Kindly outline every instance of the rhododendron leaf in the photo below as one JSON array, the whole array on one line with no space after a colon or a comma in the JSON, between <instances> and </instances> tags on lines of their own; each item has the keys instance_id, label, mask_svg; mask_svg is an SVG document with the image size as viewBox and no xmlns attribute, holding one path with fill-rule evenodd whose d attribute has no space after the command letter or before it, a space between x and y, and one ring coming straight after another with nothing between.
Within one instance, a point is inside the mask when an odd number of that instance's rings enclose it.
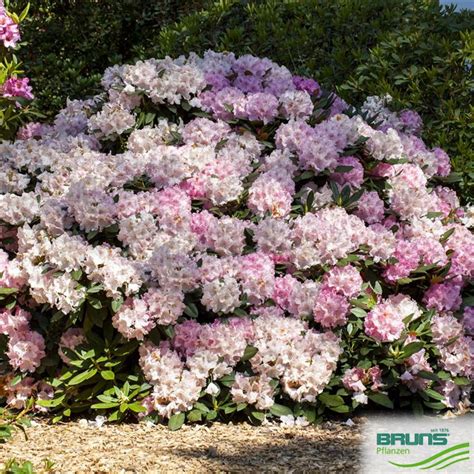
<instances>
[{"instance_id":1,"label":"rhododendron leaf","mask_svg":"<svg viewBox=\"0 0 474 474\"><path fill-rule=\"evenodd\" d=\"M23 379L22 375L16 375L10 382L10 386L12 386L12 387L16 385Z\"/></svg>"},{"instance_id":2,"label":"rhododendron leaf","mask_svg":"<svg viewBox=\"0 0 474 474\"><path fill-rule=\"evenodd\" d=\"M66 395L65 394L61 396L60 397L48 400L49 399L42 400L40 399L36 400L36 404L37 404L43 407L52 408L59 406L63 401L65 399Z\"/></svg>"},{"instance_id":3,"label":"rhododendron leaf","mask_svg":"<svg viewBox=\"0 0 474 474\"><path fill-rule=\"evenodd\" d=\"M115 404L116 400L116 399L109 395L108 395L100 394L102 395L98 395L97 398L98 399L102 402L107 403L114 402Z\"/></svg>"},{"instance_id":4,"label":"rhododendron leaf","mask_svg":"<svg viewBox=\"0 0 474 474\"><path fill-rule=\"evenodd\" d=\"M295 180L296 182L310 179L314 177L315 175L314 171L308 170L300 174L295 177Z\"/></svg>"},{"instance_id":5,"label":"rhododendron leaf","mask_svg":"<svg viewBox=\"0 0 474 474\"><path fill-rule=\"evenodd\" d=\"M462 377L456 376L458 377L453 377L453 381L456 385L465 386L469 385L471 383L468 377Z\"/></svg>"},{"instance_id":6,"label":"rhododendron leaf","mask_svg":"<svg viewBox=\"0 0 474 474\"><path fill-rule=\"evenodd\" d=\"M441 370L437 372L436 371L436 375L442 380L451 380L451 374L448 374L450 373L443 371L445 370Z\"/></svg>"},{"instance_id":7,"label":"rhododendron leaf","mask_svg":"<svg viewBox=\"0 0 474 474\"><path fill-rule=\"evenodd\" d=\"M194 407L202 412L206 413L210 411L209 409L204 403L200 402L196 402L194 406Z\"/></svg>"},{"instance_id":8,"label":"rhododendron leaf","mask_svg":"<svg viewBox=\"0 0 474 474\"><path fill-rule=\"evenodd\" d=\"M229 414L235 412L237 408L236 407L235 405L229 405L224 407L223 406L223 410L225 414Z\"/></svg>"},{"instance_id":9,"label":"rhododendron leaf","mask_svg":"<svg viewBox=\"0 0 474 474\"><path fill-rule=\"evenodd\" d=\"M270 408L269 410L272 415L279 417L284 416L293 415L293 411L289 407L280 404L274 403Z\"/></svg>"},{"instance_id":10,"label":"rhododendron leaf","mask_svg":"<svg viewBox=\"0 0 474 474\"><path fill-rule=\"evenodd\" d=\"M438 177L436 178L444 183L454 183L459 182L463 180L463 174L459 172L453 172L448 175L449 176L443 177Z\"/></svg>"},{"instance_id":11,"label":"rhododendron leaf","mask_svg":"<svg viewBox=\"0 0 474 474\"><path fill-rule=\"evenodd\" d=\"M7 424L7 425L2 424L1 426L0 424L0 442L4 443L7 439L11 438L12 434L13 428L12 426Z\"/></svg>"},{"instance_id":12,"label":"rhododendron leaf","mask_svg":"<svg viewBox=\"0 0 474 474\"><path fill-rule=\"evenodd\" d=\"M426 215L427 218L432 219L434 219L443 216L443 213L441 212L428 212Z\"/></svg>"},{"instance_id":13,"label":"rhododendron leaf","mask_svg":"<svg viewBox=\"0 0 474 474\"><path fill-rule=\"evenodd\" d=\"M350 411L350 410L349 406L345 405L340 405L336 406L329 406L329 409L335 412L340 413L349 413Z\"/></svg>"},{"instance_id":14,"label":"rhododendron leaf","mask_svg":"<svg viewBox=\"0 0 474 474\"><path fill-rule=\"evenodd\" d=\"M322 402L325 405L329 407L335 407L344 404L344 401L342 397L338 395L333 395L325 393L321 393L318 397L318 400Z\"/></svg>"},{"instance_id":15,"label":"rhododendron leaf","mask_svg":"<svg viewBox=\"0 0 474 474\"><path fill-rule=\"evenodd\" d=\"M431 372L422 370L417 373L417 375L428 380L439 381L440 381L440 377L437 375Z\"/></svg>"},{"instance_id":16,"label":"rhododendron leaf","mask_svg":"<svg viewBox=\"0 0 474 474\"><path fill-rule=\"evenodd\" d=\"M252 411L251 414L251 416L255 419L260 422L263 422L265 419L266 418L264 413L262 412L256 411Z\"/></svg>"},{"instance_id":17,"label":"rhododendron leaf","mask_svg":"<svg viewBox=\"0 0 474 474\"><path fill-rule=\"evenodd\" d=\"M0 287L0 295L10 295L18 292L18 289L16 288Z\"/></svg>"},{"instance_id":18,"label":"rhododendron leaf","mask_svg":"<svg viewBox=\"0 0 474 474\"><path fill-rule=\"evenodd\" d=\"M235 374L233 373L226 375L223 377L219 379L219 383L227 387L231 387L235 381Z\"/></svg>"},{"instance_id":19,"label":"rhododendron leaf","mask_svg":"<svg viewBox=\"0 0 474 474\"><path fill-rule=\"evenodd\" d=\"M169 418L168 425L168 426L171 431L175 431L180 429L184 423L185 421L185 414L183 413L180 413L173 415Z\"/></svg>"},{"instance_id":20,"label":"rhododendron leaf","mask_svg":"<svg viewBox=\"0 0 474 474\"><path fill-rule=\"evenodd\" d=\"M90 406L92 407L90 408L99 410L102 409L114 408L118 406L119 406L119 402L105 402L103 403L97 403Z\"/></svg>"},{"instance_id":21,"label":"rhododendron leaf","mask_svg":"<svg viewBox=\"0 0 474 474\"><path fill-rule=\"evenodd\" d=\"M258 351L259 350L255 347L250 345L248 345L245 350L243 355L241 359L242 362L244 362L250 359L256 355Z\"/></svg>"},{"instance_id":22,"label":"rhododendron leaf","mask_svg":"<svg viewBox=\"0 0 474 474\"><path fill-rule=\"evenodd\" d=\"M235 308L233 312L235 315L240 317L244 317L248 316L248 313L244 310L241 308Z\"/></svg>"},{"instance_id":23,"label":"rhododendron leaf","mask_svg":"<svg viewBox=\"0 0 474 474\"><path fill-rule=\"evenodd\" d=\"M18 301L14 300L13 301L5 305L5 307L7 310L11 310L16 306L17 302Z\"/></svg>"},{"instance_id":24,"label":"rhododendron leaf","mask_svg":"<svg viewBox=\"0 0 474 474\"><path fill-rule=\"evenodd\" d=\"M367 312L361 308L352 308L350 312L355 316L359 318L365 318L367 314Z\"/></svg>"},{"instance_id":25,"label":"rhododendron leaf","mask_svg":"<svg viewBox=\"0 0 474 474\"><path fill-rule=\"evenodd\" d=\"M444 410L446 409L446 405L444 403L440 402L431 402L424 400L423 402L425 406L426 406L434 410Z\"/></svg>"},{"instance_id":26,"label":"rhododendron leaf","mask_svg":"<svg viewBox=\"0 0 474 474\"><path fill-rule=\"evenodd\" d=\"M238 403L237 406L237 411L241 411L245 409L248 405L247 403Z\"/></svg>"},{"instance_id":27,"label":"rhododendron leaf","mask_svg":"<svg viewBox=\"0 0 474 474\"><path fill-rule=\"evenodd\" d=\"M108 370L104 370L100 372L101 375L104 380L113 380L115 379L115 375L113 371Z\"/></svg>"},{"instance_id":28,"label":"rhododendron leaf","mask_svg":"<svg viewBox=\"0 0 474 474\"><path fill-rule=\"evenodd\" d=\"M380 392L373 392L368 395L368 398L374 402L378 404L387 408L393 409L394 407L393 403L387 395Z\"/></svg>"},{"instance_id":29,"label":"rhododendron leaf","mask_svg":"<svg viewBox=\"0 0 474 474\"><path fill-rule=\"evenodd\" d=\"M346 173L350 171L355 168L352 166L346 166L340 165L335 168L334 172L339 173Z\"/></svg>"},{"instance_id":30,"label":"rhododendron leaf","mask_svg":"<svg viewBox=\"0 0 474 474\"><path fill-rule=\"evenodd\" d=\"M217 418L217 412L214 410L210 410L205 416L208 421L211 421Z\"/></svg>"},{"instance_id":31,"label":"rhododendron leaf","mask_svg":"<svg viewBox=\"0 0 474 474\"><path fill-rule=\"evenodd\" d=\"M88 370L77 375L71 379L69 380L68 385L77 385L82 383L90 379L96 375L97 373L97 369L93 368L93 369Z\"/></svg>"},{"instance_id":32,"label":"rhododendron leaf","mask_svg":"<svg viewBox=\"0 0 474 474\"><path fill-rule=\"evenodd\" d=\"M115 410L108 418L108 421L118 421L121 417L120 411L119 410Z\"/></svg>"},{"instance_id":33,"label":"rhododendron leaf","mask_svg":"<svg viewBox=\"0 0 474 474\"><path fill-rule=\"evenodd\" d=\"M455 228L452 228L450 229L444 233L442 235L439 240L440 242L440 243L444 244L454 232L455 230Z\"/></svg>"},{"instance_id":34,"label":"rhododendron leaf","mask_svg":"<svg viewBox=\"0 0 474 474\"><path fill-rule=\"evenodd\" d=\"M74 280L79 281L81 279L83 272L82 274L82 270L78 269L80 270L76 270L71 273L71 276Z\"/></svg>"},{"instance_id":35,"label":"rhododendron leaf","mask_svg":"<svg viewBox=\"0 0 474 474\"><path fill-rule=\"evenodd\" d=\"M429 388L425 388L421 393L425 394L429 397L433 399L441 401L445 399L445 396L439 393L432 389Z\"/></svg>"},{"instance_id":36,"label":"rhododendron leaf","mask_svg":"<svg viewBox=\"0 0 474 474\"><path fill-rule=\"evenodd\" d=\"M187 420L191 422L195 422L203 420L202 419L202 412L198 410L191 410L187 415Z\"/></svg>"},{"instance_id":37,"label":"rhododendron leaf","mask_svg":"<svg viewBox=\"0 0 474 474\"><path fill-rule=\"evenodd\" d=\"M119 298L114 300L110 303L110 307L111 307L113 312L116 313L121 307L123 303L123 298Z\"/></svg>"},{"instance_id":38,"label":"rhododendron leaf","mask_svg":"<svg viewBox=\"0 0 474 474\"><path fill-rule=\"evenodd\" d=\"M193 318L198 318L199 314L199 312L197 306L193 303L188 303L184 310L184 313L190 317Z\"/></svg>"},{"instance_id":39,"label":"rhododendron leaf","mask_svg":"<svg viewBox=\"0 0 474 474\"><path fill-rule=\"evenodd\" d=\"M410 343L403 347L399 357L399 359L406 359L420 350L425 346L425 343L421 341L417 341Z\"/></svg>"}]
</instances>

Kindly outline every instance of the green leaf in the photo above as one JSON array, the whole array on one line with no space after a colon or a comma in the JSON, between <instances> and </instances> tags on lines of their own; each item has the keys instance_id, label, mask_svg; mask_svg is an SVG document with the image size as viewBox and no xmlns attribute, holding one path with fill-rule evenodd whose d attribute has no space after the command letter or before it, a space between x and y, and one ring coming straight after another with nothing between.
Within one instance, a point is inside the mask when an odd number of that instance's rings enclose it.
<instances>
[{"instance_id":1,"label":"green leaf","mask_svg":"<svg viewBox=\"0 0 474 474\"><path fill-rule=\"evenodd\" d=\"M68 381L68 385L77 385L92 378L93 377L97 374L97 369L93 368L93 369L88 370L77 375Z\"/></svg>"},{"instance_id":2,"label":"green leaf","mask_svg":"<svg viewBox=\"0 0 474 474\"><path fill-rule=\"evenodd\" d=\"M350 411L350 410L349 406L345 405L338 405L340 406L335 406L331 407L330 405L329 409L335 412L340 413L349 413Z\"/></svg>"},{"instance_id":3,"label":"green leaf","mask_svg":"<svg viewBox=\"0 0 474 474\"><path fill-rule=\"evenodd\" d=\"M76 270L71 273L72 278L76 281L79 281L81 279L83 272L82 274L82 270L78 269L80 270Z\"/></svg>"},{"instance_id":4,"label":"green leaf","mask_svg":"<svg viewBox=\"0 0 474 474\"><path fill-rule=\"evenodd\" d=\"M112 301L111 304L111 308L114 313L118 312L122 305L124 301L123 300L121 297L117 299Z\"/></svg>"},{"instance_id":5,"label":"green leaf","mask_svg":"<svg viewBox=\"0 0 474 474\"><path fill-rule=\"evenodd\" d=\"M360 308L352 308L350 312L355 316L358 318L365 318L367 314L368 313L364 310Z\"/></svg>"},{"instance_id":6,"label":"green leaf","mask_svg":"<svg viewBox=\"0 0 474 474\"><path fill-rule=\"evenodd\" d=\"M178 413L176 414L171 416L168 422L168 428L172 431L176 431L180 429L184 423L186 418L184 413Z\"/></svg>"},{"instance_id":7,"label":"green leaf","mask_svg":"<svg viewBox=\"0 0 474 474\"><path fill-rule=\"evenodd\" d=\"M454 232L455 230L455 228L451 228L441 236L439 240L440 242L440 243L444 244Z\"/></svg>"},{"instance_id":8,"label":"green leaf","mask_svg":"<svg viewBox=\"0 0 474 474\"><path fill-rule=\"evenodd\" d=\"M271 406L269 410L272 415L279 417L284 416L293 415L293 411L288 407L280 404L274 403L275 404Z\"/></svg>"},{"instance_id":9,"label":"green leaf","mask_svg":"<svg viewBox=\"0 0 474 474\"><path fill-rule=\"evenodd\" d=\"M18 292L18 289L16 288L0 287L0 295L10 295Z\"/></svg>"},{"instance_id":10,"label":"green leaf","mask_svg":"<svg viewBox=\"0 0 474 474\"><path fill-rule=\"evenodd\" d=\"M104 380L114 380L115 378L115 373L112 371L108 370L104 370L100 372L100 374Z\"/></svg>"},{"instance_id":11,"label":"green leaf","mask_svg":"<svg viewBox=\"0 0 474 474\"><path fill-rule=\"evenodd\" d=\"M48 400L39 400L41 399L36 400L36 404L43 407L49 408L53 408L58 406L62 403L65 398L66 394L62 395L62 396Z\"/></svg>"},{"instance_id":12,"label":"green leaf","mask_svg":"<svg viewBox=\"0 0 474 474\"><path fill-rule=\"evenodd\" d=\"M241 361L245 362L253 357L257 354L258 350L256 347L249 345L248 345L245 350L243 355Z\"/></svg>"},{"instance_id":13,"label":"green leaf","mask_svg":"<svg viewBox=\"0 0 474 474\"><path fill-rule=\"evenodd\" d=\"M445 410L447 406L440 402L433 402L423 401L424 405L435 410Z\"/></svg>"},{"instance_id":14,"label":"green leaf","mask_svg":"<svg viewBox=\"0 0 474 474\"><path fill-rule=\"evenodd\" d=\"M235 374L233 373L226 375L218 380L218 382L227 387L231 387L235 381Z\"/></svg>"},{"instance_id":15,"label":"green leaf","mask_svg":"<svg viewBox=\"0 0 474 474\"><path fill-rule=\"evenodd\" d=\"M184 313L190 317L195 319L199 316L199 312L197 306L193 303L189 303L184 310Z\"/></svg>"},{"instance_id":16,"label":"green leaf","mask_svg":"<svg viewBox=\"0 0 474 474\"><path fill-rule=\"evenodd\" d=\"M138 402L136 402L129 404L128 407L131 410L137 413L145 412L146 410L146 409L142 404Z\"/></svg>"},{"instance_id":17,"label":"green leaf","mask_svg":"<svg viewBox=\"0 0 474 474\"><path fill-rule=\"evenodd\" d=\"M394 407L393 403L387 395L380 392L375 392L368 395L368 398L374 402L378 404L387 408L393 409Z\"/></svg>"},{"instance_id":18,"label":"green leaf","mask_svg":"<svg viewBox=\"0 0 474 474\"><path fill-rule=\"evenodd\" d=\"M91 408L94 409L106 409L118 407L121 404L117 401L115 402L106 402L98 403L91 405Z\"/></svg>"},{"instance_id":19,"label":"green leaf","mask_svg":"<svg viewBox=\"0 0 474 474\"><path fill-rule=\"evenodd\" d=\"M404 359L408 358L419 351L424 348L425 344L424 342L420 341L417 341L410 343L403 347L402 350L400 357Z\"/></svg>"},{"instance_id":20,"label":"green leaf","mask_svg":"<svg viewBox=\"0 0 474 474\"><path fill-rule=\"evenodd\" d=\"M344 403L344 401L342 397L338 395L333 395L326 393L321 393L318 398L323 404L329 407L333 407L341 405L345 404Z\"/></svg>"},{"instance_id":21,"label":"green leaf","mask_svg":"<svg viewBox=\"0 0 474 474\"><path fill-rule=\"evenodd\" d=\"M194 408L200 410L202 412L206 413L210 411L209 409L204 403L200 402L196 402L196 405L195 403Z\"/></svg>"},{"instance_id":22,"label":"green leaf","mask_svg":"<svg viewBox=\"0 0 474 474\"><path fill-rule=\"evenodd\" d=\"M251 414L252 417L261 422L263 422L265 419L265 414L262 412L256 411L252 411Z\"/></svg>"},{"instance_id":23,"label":"green leaf","mask_svg":"<svg viewBox=\"0 0 474 474\"><path fill-rule=\"evenodd\" d=\"M196 409L195 410L191 410L187 415L187 419L191 422L195 422L203 420L202 419L202 412Z\"/></svg>"},{"instance_id":24,"label":"green leaf","mask_svg":"<svg viewBox=\"0 0 474 474\"><path fill-rule=\"evenodd\" d=\"M469 379L466 377L455 377L451 380L457 385L459 385L463 386L468 385L471 383Z\"/></svg>"},{"instance_id":25,"label":"green leaf","mask_svg":"<svg viewBox=\"0 0 474 474\"><path fill-rule=\"evenodd\" d=\"M444 396L432 389L428 388L427 388L421 392L425 394L428 396L433 399L440 401L444 400L445 398Z\"/></svg>"},{"instance_id":26,"label":"green leaf","mask_svg":"<svg viewBox=\"0 0 474 474\"><path fill-rule=\"evenodd\" d=\"M428 380L439 381L440 379L441 378L437 375L431 372L422 370L417 373L417 375Z\"/></svg>"}]
</instances>

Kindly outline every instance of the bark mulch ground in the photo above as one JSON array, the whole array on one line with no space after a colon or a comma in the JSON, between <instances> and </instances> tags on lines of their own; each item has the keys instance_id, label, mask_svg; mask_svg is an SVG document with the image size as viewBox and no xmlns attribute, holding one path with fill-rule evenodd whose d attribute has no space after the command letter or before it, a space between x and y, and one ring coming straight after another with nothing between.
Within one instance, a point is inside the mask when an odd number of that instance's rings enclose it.
<instances>
[{"instance_id":1,"label":"bark mulch ground","mask_svg":"<svg viewBox=\"0 0 474 474\"><path fill-rule=\"evenodd\" d=\"M6 461L12 458L30 461L40 473L46 460L54 462L53 472L60 473L212 473L222 472L255 474L263 472L322 472L357 472L361 439L361 420L353 426L332 422L318 427L284 427L273 425L256 427L245 424L236 425L216 423L211 426L187 426L176 432L171 432L165 427L140 424L105 425L101 427L85 426L83 421L57 425L42 423L27 429L28 439L17 432L12 440L0 447L0 473Z\"/></svg>"}]
</instances>

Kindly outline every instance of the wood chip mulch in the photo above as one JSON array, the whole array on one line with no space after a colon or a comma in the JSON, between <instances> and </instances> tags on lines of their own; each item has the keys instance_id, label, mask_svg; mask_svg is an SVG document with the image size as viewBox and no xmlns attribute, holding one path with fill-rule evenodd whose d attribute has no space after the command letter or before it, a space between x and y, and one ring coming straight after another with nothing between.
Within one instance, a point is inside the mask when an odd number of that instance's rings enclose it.
<instances>
[{"instance_id":1,"label":"wood chip mulch","mask_svg":"<svg viewBox=\"0 0 474 474\"><path fill-rule=\"evenodd\" d=\"M0 473L6 461L12 458L32 462L38 472L44 472L44 460L54 462L53 472L62 473L244 473L255 474L265 472L304 473L357 472L361 439L361 421L357 420L354 426L332 422L316 427L286 427L271 425L256 427L245 424L226 424L216 423L211 426L186 426L175 432L170 432L166 427L140 424L105 425L101 427L86 425L84 421L53 425L42 422L27 429L28 440L18 431L10 442L0 446Z\"/></svg>"}]
</instances>

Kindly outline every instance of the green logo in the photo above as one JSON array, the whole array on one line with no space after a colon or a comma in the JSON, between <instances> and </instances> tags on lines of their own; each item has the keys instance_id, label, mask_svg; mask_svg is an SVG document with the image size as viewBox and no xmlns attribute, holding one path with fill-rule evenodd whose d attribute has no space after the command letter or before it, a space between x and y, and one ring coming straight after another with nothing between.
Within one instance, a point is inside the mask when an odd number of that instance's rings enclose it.
<instances>
[{"instance_id":1,"label":"green logo","mask_svg":"<svg viewBox=\"0 0 474 474\"><path fill-rule=\"evenodd\" d=\"M407 433L377 433L377 446L396 446L398 444L402 446L439 445L447 445L449 433L417 433L413 434Z\"/></svg>"},{"instance_id":2,"label":"green logo","mask_svg":"<svg viewBox=\"0 0 474 474\"><path fill-rule=\"evenodd\" d=\"M464 461L470 460L469 443L461 443L441 451L427 458L417 462L409 464L405 464L389 461L390 464L402 468L418 468L424 470L431 469L442 470L454 464Z\"/></svg>"}]
</instances>

